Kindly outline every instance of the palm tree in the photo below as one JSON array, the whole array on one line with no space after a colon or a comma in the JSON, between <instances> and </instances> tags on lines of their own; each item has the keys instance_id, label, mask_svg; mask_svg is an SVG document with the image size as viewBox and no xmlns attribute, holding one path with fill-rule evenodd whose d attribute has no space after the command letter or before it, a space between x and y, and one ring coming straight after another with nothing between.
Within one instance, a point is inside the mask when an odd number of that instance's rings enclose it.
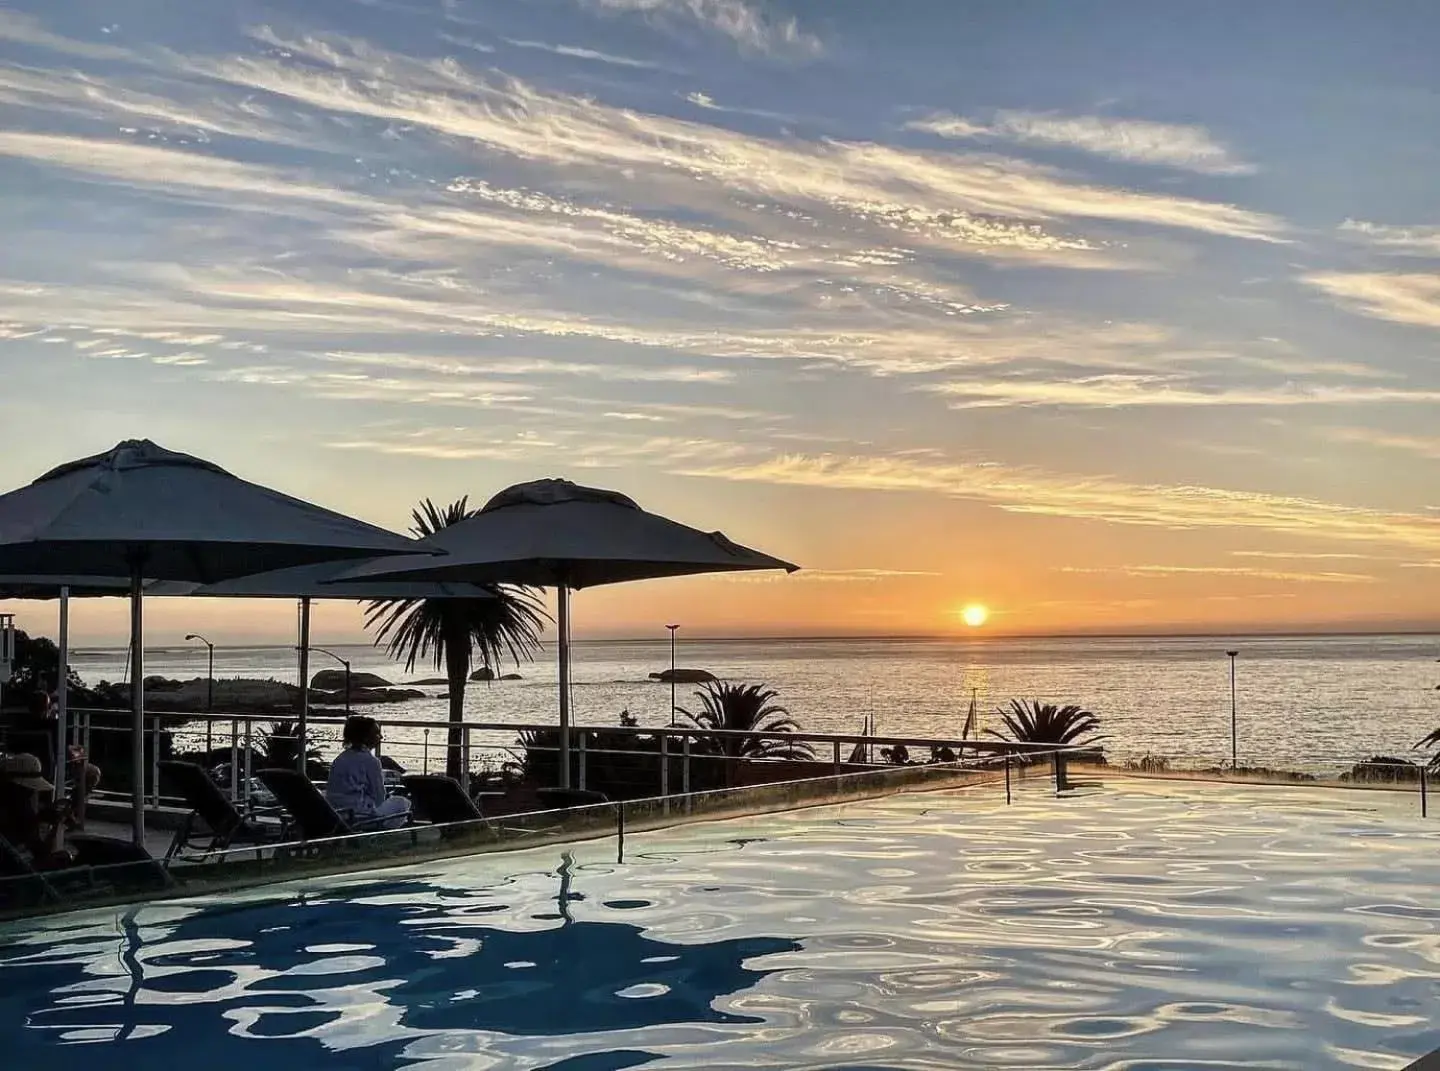
<instances>
[{"instance_id":1,"label":"palm tree","mask_svg":"<svg viewBox=\"0 0 1440 1071\"><path fill-rule=\"evenodd\" d=\"M785 708L777 704L778 692L763 685L713 681L694 693L700 704L698 712L692 713L682 708L677 709L696 727L706 731L729 730L746 733L787 733L799 731L800 727ZM704 749L728 759L769 758L812 760L814 755L810 743L769 738L756 735L733 736L716 734L703 740Z\"/></svg>"},{"instance_id":2,"label":"palm tree","mask_svg":"<svg viewBox=\"0 0 1440 1071\"><path fill-rule=\"evenodd\" d=\"M549 617L537 595L527 587L484 584L494 598L387 599L367 603L366 628L376 628L375 646L385 645L390 658L404 658L407 672L413 672L418 659L430 658L438 671L443 665L449 684L449 725L446 769L449 776L460 777L465 687L475 661L494 670L506 656L518 666L522 657L529 660L540 647L540 636ZM472 516L465 497L442 509L426 498L412 513L412 534L422 539Z\"/></svg>"},{"instance_id":3,"label":"palm tree","mask_svg":"<svg viewBox=\"0 0 1440 1071\"><path fill-rule=\"evenodd\" d=\"M1091 736L1099 727L1098 718L1092 713L1075 704L1060 707L1052 703L1042 703L1037 700L1012 700L1008 710L996 710L1005 725L1005 731L987 730L990 735L1011 741L1061 746L1084 742L1093 744L1104 738Z\"/></svg>"}]
</instances>

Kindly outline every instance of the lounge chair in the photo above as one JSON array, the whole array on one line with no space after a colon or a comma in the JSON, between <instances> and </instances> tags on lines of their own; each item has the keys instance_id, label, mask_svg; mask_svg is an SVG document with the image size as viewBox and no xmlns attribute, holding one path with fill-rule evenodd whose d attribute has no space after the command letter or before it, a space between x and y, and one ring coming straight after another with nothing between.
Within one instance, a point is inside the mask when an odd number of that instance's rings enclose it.
<instances>
[{"instance_id":1,"label":"lounge chair","mask_svg":"<svg viewBox=\"0 0 1440 1071\"><path fill-rule=\"evenodd\" d=\"M186 850L206 852L223 851L235 843L257 843L278 839L280 832L279 825L267 830L255 819L261 814L274 813L273 810L241 812L199 764L167 760L159 763L160 770L179 792L191 811L174 837L163 860L167 867L178 854Z\"/></svg>"},{"instance_id":2,"label":"lounge chair","mask_svg":"<svg viewBox=\"0 0 1440 1071\"><path fill-rule=\"evenodd\" d=\"M402 781L412 800L416 818L435 824L443 824L483 820L484 816L475 802L467 795L459 782L452 778L441 775L412 774L403 776Z\"/></svg>"},{"instance_id":3,"label":"lounge chair","mask_svg":"<svg viewBox=\"0 0 1440 1071\"><path fill-rule=\"evenodd\" d=\"M255 775L277 799L284 810L292 819L284 836L293 830L303 840L328 838L381 828L385 818L358 818L351 812L337 810L305 775L294 769L282 768L258 770Z\"/></svg>"},{"instance_id":4,"label":"lounge chair","mask_svg":"<svg viewBox=\"0 0 1440 1071\"><path fill-rule=\"evenodd\" d=\"M164 866L145 849L129 840L78 833L66 836L66 843L73 850L77 866L89 869L94 878L103 878L107 884L125 889L163 887L171 885L173 881Z\"/></svg>"}]
</instances>

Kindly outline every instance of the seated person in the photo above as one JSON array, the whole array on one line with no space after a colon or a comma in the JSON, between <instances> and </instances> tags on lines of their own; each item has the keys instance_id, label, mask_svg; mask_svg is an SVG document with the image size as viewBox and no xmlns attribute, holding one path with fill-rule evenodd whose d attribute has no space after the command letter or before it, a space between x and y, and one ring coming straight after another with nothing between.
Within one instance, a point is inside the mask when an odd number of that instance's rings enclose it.
<instances>
[{"instance_id":1,"label":"seated person","mask_svg":"<svg viewBox=\"0 0 1440 1071\"><path fill-rule=\"evenodd\" d=\"M398 828L407 824L411 802L403 797L386 798L382 765L373 750L381 744L381 728L372 717L355 716L347 719L343 732L345 748L332 763L327 783L326 798L336 810L360 820L378 819L385 828Z\"/></svg>"},{"instance_id":2,"label":"seated person","mask_svg":"<svg viewBox=\"0 0 1440 1071\"><path fill-rule=\"evenodd\" d=\"M39 777L52 777L58 728L58 713L52 696L42 689L34 695L24 715L12 721L6 735L6 742L12 751L27 753L40 762ZM75 782L66 823L71 828L84 829L88 795L100 784L101 772L98 767L88 762L83 748L72 745L67 748L66 770L61 782L68 780Z\"/></svg>"},{"instance_id":3,"label":"seated person","mask_svg":"<svg viewBox=\"0 0 1440 1071\"><path fill-rule=\"evenodd\" d=\"M74 854L64 843L66 820L69 816L69 805L63 802L56 807L43 804L40 796L54 792L53 785L42 776L40 759L33 754L12 754L0 758L0 834L38 870L52 870L74 865Z\"/></svg>"}]
</instances>

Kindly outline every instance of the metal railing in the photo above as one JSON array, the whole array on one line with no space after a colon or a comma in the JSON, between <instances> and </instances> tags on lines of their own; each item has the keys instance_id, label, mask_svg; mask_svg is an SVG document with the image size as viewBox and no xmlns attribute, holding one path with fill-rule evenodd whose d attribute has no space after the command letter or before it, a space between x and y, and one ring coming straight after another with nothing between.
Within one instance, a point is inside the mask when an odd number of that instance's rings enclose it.
<instances>
[{"instance_id":1,"label":"metal railing","mask_svg":"<svg viewBox=\"0 0 1440 1071\"><path fill-rule=\"evenodd\" d=\"M720 767L737 767L759 781L796 776L813 777L952 761L964 766L1008 755L1014 764L1054 754L1050 745L906 736L872 737L854 734L717 730L678 726L573 726L569 729L573 785L590 791L603 779L604 786L628 796L669 796L716 785ZM291 722L285 715L154 712L145 714L143 799L150 808L177 801L161 792L160 762L168 758L195 756L211 769L226 766L225 786L236 803L248 804L257 787L253 772L266 764L281 764L272 756L283 750L286 764L296 763L302 749L317 753L310 761L324 766L338 749L343 717L310 717L303 749L297 735L275 733L274 726ZM469 793L477 780L497 780L504 770L539 764L558 773L559 729L552 724L465 722L461 727L459 780ZM450 723L415 719L378 719L386 736L378 752L406 772L445 771ZM132 731L125 712L71 709L68 740L94 756L115 738L128 738ZM807 760L768 758L754 744L808 745L815 757ZM132 802L133 789L102 783L92 798ZM932 761L893 762L881 755L897 748L929 755ZM864 753L861 762L850 761L857 744ZM439 733L443 742L432 742L431 733Z\"/></svg>"}]
</instances>

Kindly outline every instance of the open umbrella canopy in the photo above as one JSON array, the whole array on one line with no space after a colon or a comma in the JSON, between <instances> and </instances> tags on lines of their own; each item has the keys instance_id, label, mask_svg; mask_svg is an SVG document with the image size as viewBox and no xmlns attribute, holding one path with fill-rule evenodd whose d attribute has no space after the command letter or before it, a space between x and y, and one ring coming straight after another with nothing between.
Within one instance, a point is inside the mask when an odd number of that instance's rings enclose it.
<instances>
[{"instance_id":1,"label":"open umbrella canopy","mask_svg":"<svg viewBox=\"0 0 1440 1071\"><path fill-rule=\"evenodd\" d=\"M389 558L365 564L339 574L352 581L379 577L500 582L579 589L605 584L714 572L766 569L797 570L797 566L732 542L721 533L701 531L646 511L622 493L577 485L567 480L547 479L513 486L495 495L473 518L445 528L417 544L442 555L422 558Z\"/></svg>"},{"instance_id":2,"label":"open umbrella canopy","mask_svg":"<svg viewBox=\"0 0 1440 1071\"><path fill-rule=\"evenodd\" d=\"M50 600L58 598L67 591L70 596L80 598L111 597L129 597L131 582L128 577L110 577L67 575L44 576L26 575L0 575L0 600Z\"/></svg>"},{"instance_id":3,"label":"open umbrella canopy","mask_svg":"<svg viewBox=\"0 0 1440 1071\"><path fill-rule=\"evenodd\" d=\"M215 464L143 441L127 441L104 453L58 466L24 487L0 496L0 571L6 574L132 576L137 565L146 578L209 583L259 572L324 561L417 550L414 540L237 478Z\"/></svg>"},{"instance_id":4,"label":"open umbrella canopy","mask_svg":"<svg viewBox=\"0 0 1440 1071\"><path fill-rule=\"evenodd\" d=\"M342 579L358 581L381 578L505 582L558 588L560 785L567 788L570 781L570 680L569 592L573 589L646 579L747 570L780 569L793 573L798 566L732 542L721 533L698 530L641 509L632 499L618 492L581 486L566 480L548 479L513 486L497 494L473 516L419 541L418 546L438 554L430 558L393 558L369 563L340 573Z\"/></svg>"},{"instance_id":5,"label":"open umbrella canopy","mask_svg":"<svg viewBox=\"0 0 1440 1071\"><path fill-rule=\"evenodd\" d=\"M442 599L487 599L496 597L489 588L466 582L395 579L344 581L336 579L356 566L352 560L300 566L244 576L211 584L196 584L181 582L158 582L147 587L146 594L153 597L181 596L186 597L283 598L332 600ZM4 578L0 578L0 595L4 592Z\"/></svg>"},{"instance_id":6,"label":"open umbrella canopy","mask_svg":"<svg viewBox=\"0 0 1440 1071\"><path fill-rule=\"evenodd\" d=\"M147 440L122 442L107 452L58 466L28 485L0 496L0 574L46 576L129 576L131 609L133 834L136 844L144 843L144 689L143 596L145 579L210 583L260 572L341 559L355 559L417 550L414 540L237 478L209 461L167 450Z\"/></svg>"}]
</instances>

